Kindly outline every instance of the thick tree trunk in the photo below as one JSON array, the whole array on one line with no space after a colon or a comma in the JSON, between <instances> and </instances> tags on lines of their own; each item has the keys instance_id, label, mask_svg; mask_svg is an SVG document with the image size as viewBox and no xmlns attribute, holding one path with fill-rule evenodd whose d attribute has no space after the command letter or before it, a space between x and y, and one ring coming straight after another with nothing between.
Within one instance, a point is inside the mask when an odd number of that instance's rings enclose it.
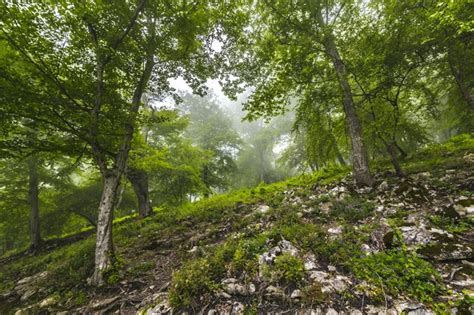
<instances>
[{"instance_id":1,"label":"thick tree trunk","mask_svg":"<svg viewBox=\"0 0 474 315\"><path fill-rule=\"evenodd\" d=\"M404 174L399 163L399 161L397 153L397 147L394 142L392 142L387 145L387 150L390 155L392 164L393 164L396 174L398 177L402 177L405 175Z\"/></svg>"},{"instance_id":2,"label":"thick tree trunk","mask_svg":"<svg viewBox=\"0 0 474 315\"><path fill-rule=\"evenodd\" d=\"M30 232L30 251L34 253L39 249L41 241L40 230L39 207L39 183L37 170L38 164L37 158L35 156L31 156L28 161L29 175L29 193L28 193L30 209L30 226L29 224Z\"/></svg>"},{"instance_id":3,"label":"thick tree trunk","mask_svg":"<svg viewBox=\"0 0 474 315\"><path fill-rule=\"evenodd\" d=\"M370 173L366 152L363 142L361 125L358 117L353 99L353 95L349 84L347 71L336 46L333 38L331 34L327 34L324 39L323 44L326 52L331 59L343 94L343 106L346 118L346 122L351 140L352 150L351 154L354 177L357 185L362 186L369 186L373 184L373 180ZM319 13L319 20L321 26L323 21L320 11Z\"/></svg>"},{"instance_id":4,"label":"thick tree trunk","mask_svg":"<svg viewBox=\"0 0 474 315\"><path fill-rule=\"evenodd\" d=\"M113 212L120 179L120 176L113 172L103 174L103 191L99 207L99 215L97 225L95 256L95 266L94 273L90 282L95 285L100 286L105 283L104 272L113 267L113 253L112 228Z\"/></svg>"},{"instance_id":5,"label":"thick tree trunk","mask_svg":"<svg viewBox=\"0 0 474 315\"><path fill-rule=\"evenodd\" d=\"M149 192L148 175L145 171L137 169L129 168L126 174L127 175L127 179L131 182L132 186L137 198L139 216L143 218L148 216L152 213L152 209L151 204L149 197Z\"/></svg>"}]
</instances>

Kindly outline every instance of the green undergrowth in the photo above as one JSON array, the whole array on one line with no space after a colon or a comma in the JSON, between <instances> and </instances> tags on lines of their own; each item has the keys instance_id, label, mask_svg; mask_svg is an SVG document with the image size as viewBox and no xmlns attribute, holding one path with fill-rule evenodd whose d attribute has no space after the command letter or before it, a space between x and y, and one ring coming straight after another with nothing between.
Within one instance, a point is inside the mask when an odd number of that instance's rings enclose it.
<instances>
[{"instance_id":1,"label":"green undergrowth","mask_svg":"<svg viewBox=\"0 0 474 315\"><path fill-rule=\"evenodd\" d=\"M368 295L376 300L383 301L386 299L386 295L397 296L401 294L405 294L414 298L422 302L432 302L434 297L445 290L442 285L441 277L430 263L418 257L414 254L403 250L393 250L378 253L361 258L354 259L351 268L356 278L367 281L372 288Z\"/></svg>"},{"instance_id":2,"label":"green undergrowth","mask_svg":"<svg viewBox=\"0 0 474 315\"><path fill-rule=\"evenodd\" d=\"M145 275L153 270L154 264L143 258L144 247L156 244L152 251L162 251L160 240L169 240L201 228L209 231L209 237L219 234L219 227L230 224L229 234L212 240L218 245L206 247L205 252L193 260L187 262L174 273L170 293L172 306L191 309L212 298L212 293L219 289L223 277L233 275L247 281L258 273L258 256L283 239L290 241L303 253L314 254L319 261L337 266L339 270L346 272L354 271L356 276L393 294L403 291L421 299L427 300L440 289L435 282L426 280L429 274L436 275L426 263L402 252L389 252L363 259L360 246L368 241L368 237L377 224L361 224L367 218L374 216L374 206L356 196L348 196L345 200L337 201L328 196L323 196L311 201L306 197L315 193L311 190L316 184L323 185L336 182L350 174L349 167L329 167L312 174L295 177L282 182L235 191L172 208L168 207L155 209L153 217L139 220L135 215L114 220L114 242L117 249L117 267L108 274L109 285L113 286L123 279L131 279ZM64 305L72 306L86 303L92 294L86 280L92 275L95 235L91 234L83 239L34 256L23 256L9 261L0 266L0 293L12 290L17 280L47 270L49 275L40 285L47 290L33 299L39 299L49 295L59 296ZM449 168L473 169L472 163L465 158L467 154L474 152L473 136L461 135L444 144L432 145L419 152L408 157L402 164L407 173L428 171L435 172ZM318 287L309 287L300 283L301 263L288 257L279 259L272 281L290 283L294 286L303 286L306 301L310 303L324 299ZM305 206L315 210L304 214L290 205L283 205L284 192L293 188L294 193L306 200ZM447 221L443 218L431 217L432 223L452 232L463 232L472 227L472 222ZM329 201L333 204L333 210L328 215L318 208L321 203ZM257 204L267 204L270 208L268 213L262 214L253 210ZM327 227L339 227L343 233L337 237L333 237L327 233ZM376 277L364 273L364 266L371 266L378 272ZM381 172L390 169L390 164L379 163L375 168ZM404 220L401 216L391 218L392 223ZM415 269L407 273L402 273L402 267ZM399 282L390 282L394 276L400 278ZM271 226L265 226L263 221L271 222ZM204 239L197 245L207 245ZM413 264L421 268L412 268ZM393 268L386 267L394 264Z\"/></svg>"}]
</instances>

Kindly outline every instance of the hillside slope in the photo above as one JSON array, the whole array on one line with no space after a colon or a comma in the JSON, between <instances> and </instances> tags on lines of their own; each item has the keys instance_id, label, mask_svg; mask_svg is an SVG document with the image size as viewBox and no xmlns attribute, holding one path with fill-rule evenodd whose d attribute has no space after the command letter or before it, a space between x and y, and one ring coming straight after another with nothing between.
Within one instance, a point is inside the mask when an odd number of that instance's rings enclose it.
<instances>
[{"instance_id":1,"label":"hillside slope","mask_svg":"<svg viewBox=\"0 0 474 315\"><path fill-rule=\"evenodd\" d=\"M132 218L115 221L114 239L117 250L117 268L108 272L108 285L98 289L88 286L87 279L92 273L94 235L36 256L5 259L0 267L0 314L75 313L165 314L186 312L190 314L250 314L279 312L288 314L389 313L471 313L474 294L474 139L465 135L443 145L433 146L407 159L403 166L408 175L401 179L394 177L385 163L377 164L376 183L373 188L358 189L353 184L347 169L335 168L296 178L284 182L218 196L176 209L158 209L153 217L143 220Z\"/></svg>"}]
</instances>

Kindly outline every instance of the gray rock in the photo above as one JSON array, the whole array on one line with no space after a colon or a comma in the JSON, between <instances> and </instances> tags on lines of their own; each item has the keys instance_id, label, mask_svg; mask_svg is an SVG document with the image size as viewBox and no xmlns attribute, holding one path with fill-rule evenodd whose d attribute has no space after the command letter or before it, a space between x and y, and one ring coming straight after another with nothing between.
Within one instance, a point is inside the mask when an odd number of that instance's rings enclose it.
<instances>
[{"instance_id":1,"label":"gray rock","mask_svg":"<svg viewBox=\"0 0 474 315\"><path fill-rule=\"evenodd\" d=\"M284 297L285 297L285 295L284 291L280 288L270 285L265 290L265 295L271 298L275 298L280 299Z\"/></svg>"},{"instance_id":2,"label":"gray rock","mask_svg":"<svg viewBox=\"0 0 474 315\"><path fill-rule=\"evenodd\" d=\"M56 303L56 298L54 297L48 297L44 299L39 303L39 307L44 308L52 305Z\"/></svg>"},{"instance_id":3,"label":"gray rock","mask_svg":"<svg viewBox=\"0 0 474 315\"><path fill-rule=\"evenodd\" d=\"M94 303L89 307L94 310L100 310L106 308L114 303L120 299L120 297L119 296L115 296L107 299L100 300Z\"/></svg>"},{"instance_id":4,"label":"gray rock","mask_svg":"<svg viewBox=\"0 0 474 315\"><path fill-rule=\"evenodd\" d=\"M270 209L271 208L267 205L263 204L264 205L260 205L257 207L257 211L261 213L267 213Z\"/></svg>"},{"instance_id":5,"label":"gray rock","mask_svg":"<svg viewBox=\"0 0 474 315\"><path fill-rule=\"evenodd\" d=\"M335 226L337 227L333 227L328 229L328 233L334 235L338 235L342 234L342 228L343 230L342 226Z\"/></svg>"},{"instance_id":6,"label":"gray rock","mask_svg":"<svg viewBox=\"0 0 474 315\"><path fill-rule=\"evenodd\" d=\"M328 277L329 279L329 274L325 272L321 271L312 271L308 273L310 274L309 275L310 279L319 283L323 283Z\"/></svg>"},{"instance_id":7,"label":"gray rock","mask_svg":"<svg viewBox=\"0 0 474 315\"><path fill-rule=\"evenodd\" d=\"M239 315L244 314L245 308L245 307L242 303L238 302L234 302L232 306L232 309L231 314L234 315Z\"/></svg>"},{"instance_id":8,"label":"gray rock","mask_svg":"<svg viewBox=\"0 0 474 315\"><path fill-rule=\"evenodd\" d=\"M304 264L305 270L310 271L317 269L318 266L316 262L316 258L314 254L307 254L309 255L305 255L303 259L304 260Z\"/></svg>"},{"instance_id":9,"label":"gray rock","mask_svg":"<svg viewBox=\"0 0 474 315\"><path fill-rule=\"evenodd\" d=\"M248 295L249 292L247 288L243 285L239 283L237 279L231 278L222 281L223 288L228 294L233 295L240 295L244 296Z\"/></svg>"},{"instance_id":10,"label":"gray rock","mask_svg":"<svg viewBox=\"0 0 474 315\"><path fill-rule=\"evenodd\" d=\"M20 299L23 303L24 302L28 301L28 299L34 296L37 292L37 290L33 288L32 288L25 290Z\"/></svg>"},{"instance_id":11,"label":"gray rock","mask_svg":"<svg viewBox=\"0 0 474 315\"><path fill-rule=\"evenodd\" d=\"M339 315L339 314L335 309L331 308L330 308L326 310L326 315Z\"/></svg>"},{"instance_id":12,"label":"gray rock","mask_svg":"<svg viewBox=\"0 0 474 315\"><path fill-rule=\"evenodd\" d=\"M386 182L388 181L384 181L378 186L378 190L383 191L387 190L389 187L388 183Z\"/></svg>"},{"instance_id":13,"label":"gray rock","mask_svg":"<svg viewBox=\"0 0 474 315\"><path fill-rule=\"evenodd\" d=\"M293 291L290 296L293 299L301 299L303 296L303 294L301 290L297 289Z\"/></svg>"}]
</instances>

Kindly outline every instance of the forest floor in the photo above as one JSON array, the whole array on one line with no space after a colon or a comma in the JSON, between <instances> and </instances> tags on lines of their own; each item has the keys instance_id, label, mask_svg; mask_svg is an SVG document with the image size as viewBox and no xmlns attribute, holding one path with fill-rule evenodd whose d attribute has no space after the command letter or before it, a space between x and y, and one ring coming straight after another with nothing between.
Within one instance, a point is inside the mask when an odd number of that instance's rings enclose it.
<instances>
[{"instance_id":1,"label":"forest floor","mask_svg":"<svg viewBox=\"0 0 474 315\"><path fill-rule=\"evenodd\" d=\"M95 289L86 283L93 269L94 235L30 256L19 255L9 259L3 258L0 268L0 314L80 314L84 313L151 314L253 314L264 313L301 314L374 314L473 313L474 294L474 138L464 135L444 144L431 146L407 158L402 165L407 176L396 178L385 161L373 166L376 182L373 188L360 189L354 186L348 169L341 167L328 169L282 182L221 195L173 209L157 209L152 217L142 220L135 218L116 220L114 227L114 239L117 255L116 268L106 273L108 285Z\"/></svg>"}]
</instances>

